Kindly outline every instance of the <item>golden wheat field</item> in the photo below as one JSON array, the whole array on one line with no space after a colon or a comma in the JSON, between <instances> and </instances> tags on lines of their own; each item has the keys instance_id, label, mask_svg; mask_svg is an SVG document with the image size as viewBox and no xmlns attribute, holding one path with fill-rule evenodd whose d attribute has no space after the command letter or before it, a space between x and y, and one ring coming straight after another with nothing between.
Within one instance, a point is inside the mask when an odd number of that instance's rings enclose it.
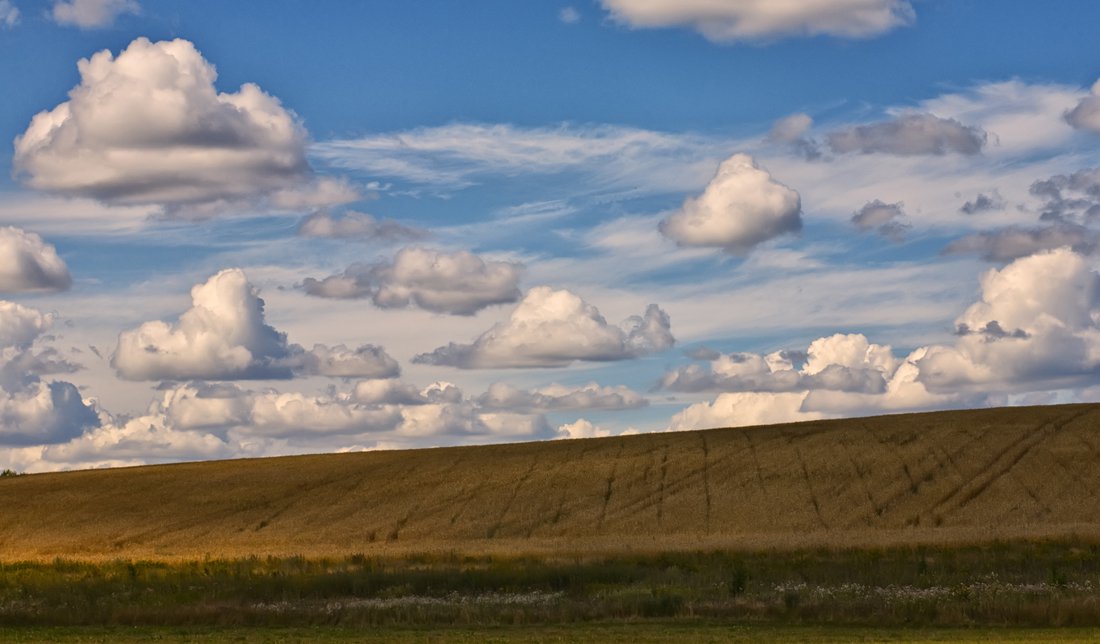
<instances>
[{"instance_id":1,"label":"golden wheat field","mask_svg":"<svg viewBox=\"0 0 1100 644\"><path fill-rule=\"evenodd\" d=\"M0 479L0 559L9 560L53 557L174 559L216 556L429 552L563 554L713 548L751 548L961 543L1013 537L1100 537L1100 404L925 413L771 426L534 443L209 462L23 476Z\"/></svg>"}]
</instances>

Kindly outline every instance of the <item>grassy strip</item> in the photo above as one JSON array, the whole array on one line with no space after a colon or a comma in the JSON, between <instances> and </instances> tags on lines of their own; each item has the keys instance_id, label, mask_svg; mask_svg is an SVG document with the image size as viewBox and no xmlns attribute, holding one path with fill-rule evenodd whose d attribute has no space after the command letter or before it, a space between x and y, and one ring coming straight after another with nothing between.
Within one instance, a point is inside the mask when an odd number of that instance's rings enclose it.
<instances>
[{"instance_id":1,"label":"grassy strip","mask_svg":"<svg viewBox=\"0 0 1100 644\"><path fill-rule=\"evenodd\" d=\"M922 548L739 553L708 552L587 558L421 556L374 558L358 555L338 559L260 558L179 562L116 561L100 563L65 561L0 564L0 626L163 626L278 627L316 626L372 629L421 626L512 626L679 619L727 622L900 626L1100 626L1100 546L1073 542L1017 542L958 548Z\"/></svg>"},{"instance_id":2,"label":"grassy strip","mask_svg":"<svg viewBox=\"0 0 1100 644\"><path fill-rule=\"evenodd\" d=\"M1011 642L1076 642L1100 640L1100 629L1019 629L997 628L913 629L788 625L750 625L660 621L643 623L592 623L561 625L476 627L355 629L336 627L286 628L187 628L147 627L85 628L59 627L14 629L0 627L0 640L17 644L40 642L80 643L175 642L239 642L359 642L432 643L587 642L642 644L665 642L773 642L781 644L799 642L947 642L960 643Z\"/></svg>"}]
</instances>

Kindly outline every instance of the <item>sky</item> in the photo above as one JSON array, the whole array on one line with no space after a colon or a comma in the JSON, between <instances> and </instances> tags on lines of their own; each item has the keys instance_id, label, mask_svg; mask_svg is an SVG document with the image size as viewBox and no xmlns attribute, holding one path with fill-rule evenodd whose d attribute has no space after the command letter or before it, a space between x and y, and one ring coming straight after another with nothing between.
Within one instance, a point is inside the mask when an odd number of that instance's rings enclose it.
<instances>
[{"instance_id":1,"label":"sky","mask_svg":"<svg viewBox=\"0 0 1100 644\"><path fill-rule=\"evenodd\" d=\"M1090 0L1043 3L978 0L648 0L313 3L298 1L0 0L0 138L11 144L0 157L0 469L43 471L288 454L563 439L988 406L1100 401L1100 63L1094 39L1100 4Z\"/></svg>"}]
</instances>

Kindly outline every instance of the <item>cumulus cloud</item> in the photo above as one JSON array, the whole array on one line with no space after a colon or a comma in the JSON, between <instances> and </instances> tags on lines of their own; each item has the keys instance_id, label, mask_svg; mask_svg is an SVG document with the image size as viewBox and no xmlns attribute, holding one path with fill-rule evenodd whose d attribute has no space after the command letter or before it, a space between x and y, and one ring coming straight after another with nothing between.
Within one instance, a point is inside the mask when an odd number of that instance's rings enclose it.
<instances>
[{"instance_id":1,"label":"cumulus cloud","mask_svg":"<svg viewBox=\"0 0 1100 644\"><path fill-rule=\"evenodd\" d=\"M857 126L832 132L827 137L828 145L833 152L840 153L858 152L863 154L882 153L902 156L958 154L973 155L980 153L987 140L987 135L981 128L965 125L954 119L939 117L929 113L907 113L886 121Z\"/></svg>"},{"instance_id":2,"label":"cumulus cloud","mask_svg":"<svg viewBox=\"0 0 1100 644\"><path fill-rule=\"evenodd\" d=\"M779 351L765 355L750 353L735 353L719 355L705 368L693 364L667 372L662 378L660 386L672 391L692 392L709 391L740 392L791 392L812 389L881 393L898 365L890 346L871 343L863 334L835 334L813 341L805 352Z\"/></svg>"},{"instance_id":3,"label":"cumulus cloud","mask_svg":"<svg viewBox=\"0 0 1100 644\"><path fill-rule=\"evenodd\" d=\"M1066 113L1065 118L1068 123L1075 128L1100 133L1100 79L1092 86L1090 95L1082 99L1073 109Z\"/></svg>"},{"instance_id":4,"label":"cumulus cloud","mask_svg":"<svg viewBox=\"0 0 1100 644\"><path fill-rule=\"evenodd\" d=\"M175 324L158 321L146 322L136 329L122 332L110 362L121 377L132 380L171 380L212 379L216 380L289 378L296 374L372 378L397 376L399 370L396 362L379 347L364 345L353 351L342 345L331 348L317 344L310 352L297 345L288 344L286 337L265 322L263 301L240 269L225 269L191 290L192 307L183 313Z\"/></svg>"},{"instance_id":5,"label":"cumulus cloud","mask_svg":"<svg viewBox=\"0 0 1100 644\"><path fill-rule=\"evenodd\" d=\"M383 241L414 240L427 236L427 232L417 228L406 226L392 219L377 219L368 214L348 210L339 217L335 217L326 210L320 210L303 219L298 229L298 235L305 237L318 237L344 239L375 239Z\"/></svg>"},{"instance_id":6,"label":"cumulus cloud","mask_svg":"<svg viewBox=\"0 0 1100 644\"><path fill-rule=\"evenodd\" d=\"M670 421L669 430L674 431L728 427L749 426L815 420L826 417L824 413L802 411L802 404L807 396L807 392L787 393L765 393L743 392L741 393L721 393L713 402L703 402L692 405L673 416Z\"/></svg>"},{"instance_id":7,"label":"cumulus cloud","mask_svg":"<svg viewBox=\"0 0 1100 644\"><path fill-rule=\"evenodd\" d=\"M411 305L433 312L457 315L471 315L491 305L515 302L521 295L518 285L522 266L514 262L502 261L488 261L467 251L448 252L419 248L405 248L398 252L392 262L375 264L354 264L343 272L320 280L308 277L301 285L307 294L330 298L369 298L379 308L404 308Z\"/></svg>"},{"instance_id":8,"label":"cumulus cloud","mask_svg":"<svg viewBox=\"0 0 1100 644\"><path fill-rule=\"evenodd\" d=\"M1001 269L991 269L981 277L981 300L970 306L956 321L958 340L953 346L932 346L919 362L920 380L934 390L945 391L960 386L998 384L1008 387L1040 382L1057 384L1095 378L1100 362L1100 278L1082 256L1066 247L1018 259Z\"/></svg>"},{"instance_id":9,"label":"cumulus cloud","mask_svg":"<svg viewBox=\"0 0 1100 644\"><path fill-rule=\"evenodd\" d=\"M689 197L680 209L661 222L660 232L684 246L701 246L720 247L732 253L746 253L756 245L785 233L801 230L801 199L796 191L774 180L767 171L759 167L748 154L735 154L721 164L717 173L699 197Z\"/></svg>"},{"instance_id":10,"label":"cumulus cloud","mask_svg":"<svg viewBox=\"0 0 1100 644\"><path fill-rule=\"evenodd\" d=\"M55 0L51 13L52 17L58 24L76 26L82 29L88 29L106 27L114 23L115 19L122 14L138 14L141 8L137 0Z\"/></svg>"},{"instance_id":11,"label":"cumulus cloud","mask_svg":"<svg viewBox=\"0 0 1100 644\"><path fill-rule=\"evenodd\" d=\"M477 399L478 404L485 409L500 409L514 411L613 410L635 409L648 405L648 401L640 394L622 386L614 387L607 387L592 383L579 388L572 388L556 384L530 391L522 390L506 383L499 382L491 385L486 392Z\"/></svg>"},{"instance_id":12,"label":"cumulus cloud","mask_svg":"<svg viewBox=\"0 0 1100 644\"><path fill-rule=\"evenodd\" d=\"M0 0L0 27L9 28L13 27L19 22L20 16L20 10L9 0Z\"/></svg>"},{"instance_id":13,"label":"cumulus cloud","mask_svg":"<svg viewBox=\"0 0 1100 644\"><path fill-rule=\"evenodd\" d=\"M12 302L0 301L0 446L14 446L62 442L80 434L86 428L95 426L98 422L96 414L84 401L75 386L67 382L45 382L39 377L46 373L72 370L73 366L58 360L50 349L36 350L35 344L52 326L53 316Z\"/></svg>"},{"instance_id":14,"label":"cumulus cloud","mask_svg":"<svg viewBox=\"0 0 1100 644\"><path fill-rule=\"evenodd\" d=\"M572 439L602 437L613 436L611 431L595 425L586 419L581 418L572 423L568 423L560 425L557 430L559 437L567 439Z\"/></svg>"},{"instance_id":15,"label":"cumulus cloud","mask_svg":"<svg viewBox=\"0 0 1100 644\"><path fill-rule=\"evenodd\" d=\"M575 361L609 361L631 359L670 348L674 343L668 315L655 304L649 305L643 316L632 316L618 326L610 325L596 308L568 290L555 290L546 286L531 288L505 322L496 324L470 344L451 344L414 357L413 363L453 366L466 369L485 368L564 367Z\"/></svg>"},{"instance_id":16,"label":"cumulus cloud","mask_svg":"<svg viewBox=\"0 0 1100 644\"><path fill-rule=\"evenodd\" d=\"M68 289L72 281L67 265L58 257L55 247L45 243L39 235L13 227L0 227L0 292L57 291Z\"/></svg>"},{"instance_id":17,"label":"cumulus cloud","mask_svg":"<svg viewBox=\"0 0 1100 644\"><path fill-rule=\"evenodd\" d=\"M887 238L896 241L900 241L911 227L904 212L902 203L886 203L876 199L865 204L861 209L854 213L851 219L852 224L861 231L874 231Z\"/></svg>"},{"instance_id":18,"label":"cumulus cloud","mask_svg":"<svg viewBox=\"0 0 1100 644\"><path fill-rule=\"evenodd\" d=\"M987 261L1006 262L1031 255L1042 251L1065 247L1070 247L1076 252L1087 255L1096 251L1100 242L1100 234L1085 227L1069 223L1056 223L1051 225L1036 228L1010 227L997 230L971 234L956 240L947 245L943 252L947 254L977 254Z\"/></svg>"},{"instance_id":19,"label":"cumulus cloud","mask_svg":"<svg viewBox=\"0 0 1100 644\"><path fill-rule=\"evenodd\" d=\"M710 0L600 0L616 21L634 28L689 27L713 42L764 41L787 37L824 35L845 38L864 38L878 35L913 22L915 14L909 0L829 0L814 2L759 2L751 0L734 0L726 2L714 2Z\"/></svg>"},{"instance_id":20,"label":"cumulus cloud","mask_svg":"<svg viewBox=\"0 0 1100 644\"><path fill-rule=\"evenodd\" d=\"M139 37L116 57L107 49L77 63L82 80L56 108L36 114L27 129L15 139L14 169L18 177L33 188L70 197L90 197L111 205L160 205L170 213L204 216L275 192L287 200L295 190L314 191L311 171L305 157L306 131L292 113L254 84L244 84L234 93L219 93L214 86L216 71L189 41L179 39L154 43Z\"/></svg>"}]
</instances>

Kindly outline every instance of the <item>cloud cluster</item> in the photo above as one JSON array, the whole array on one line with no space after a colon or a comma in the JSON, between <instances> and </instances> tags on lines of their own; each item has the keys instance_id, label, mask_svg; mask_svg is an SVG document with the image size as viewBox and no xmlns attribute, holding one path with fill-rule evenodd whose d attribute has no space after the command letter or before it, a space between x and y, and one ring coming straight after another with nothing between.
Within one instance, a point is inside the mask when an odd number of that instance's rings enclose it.
<instances>
[{"instance_id":1,"label":"cloud cluster","mask_svg":"<svg viewBox=\"0 0 1100 644\"><path fill-rule=\"evenodd\" d=\"M404 308L412 305L432 312L456 315L471 315L491 305L515 302L522 295L518 287L522 266L514 262L502 261L488 261L468 251L449 252L413 247L400 250L390 263L354 264L341 273L319 280L307 277L301 285L307 294L330 298L369 298L379 308Z\"/></svg>"},{"instance_id":2,"label":"cloud cluster","mask_svg":"<svg viewBox=\"0 0 1100 644\"><path fill-rule=\"evenodd\" d=\"M100 28L110 26L119 15L126 14L139 14L141 9L140 4L135 0L55 0L51 12L51 16L58 24L76 26L82 29Z\"/></svg>"},{"instance_id":3,"label":"cloud cluster","mask_svg":"<svg viewBox=\"0 0 1100 644\"><path fill-rule=\"evenodd\" d=\"M859 210L854 213L851 219L852 224L861 231L874 231L887 238L896 241L901 240L911 227L904 212L902 202L886 203L877 199L867 203Z\"/></svg>"},{"instance_id":4,"label":"cloud cluster","mask_svg":"<svg viewBox=\"0 0 1100 644\"><path fill-rule=\"evenodd\" d=\"M705 369L693 364L668 372L662 377L661 387L673 391L689 392L710 391L739 392L788 392L816 389L870 393L885 392L887 382L899 365L889 346L870 343L863 334L835 334L813 341L805 352L778 351L765 355L750 353L719 354Z\"/></svg>"},{"instance_id":5,"label":"cloud cluster","mask_svg":"<svg viewBox=\"0 0 1100 644\"><path fill-rule=\"evenodd\" d=\"M563 367L575 361L614 361L634 358L668 349L674 344L668 315L655 304L649 305L643 316L633 316L617 326L609 324L596 308L572 292L541 286L530 289L506 321L495 325L470 344L450 344L413 357L413 363L451 366L466 369L490 368Z\"/></svg>"},{"instance_id":6,"label":"cloud cluster","mask_svg":"<svg viewBox=\"0 0 1100 644\"><path fill-rule=\"evenodd\" d=\"M801 229L801 199L796 191L774 180L767 171L759 167L748 154L735 154L722 163L714 177L699 197L689 197L680 209L662 221L659 228L664 235L684 246L720 247L732 253L744 254L757 245L785 233L796 232Z\"/></svg>"},{"instance_id":7,"label":"cloud cluster","mask_svg":"<svg viewBox=\"0 0 1100 644\"><path fill-rule=\"evenodd\" d=\"M54 246L45 243L39 235L10 226L0 227L0 292L59 291L69 288L72 282L68 268L58 255Z\"/></svg>"},{"instance_id":8,"label":"cloud cluster","mask_svg":"<svg viewBox=\"0 0 1100 644\"><path fill-rule=\"evenodd\" d=\"M1090 131L1094 133L1100 133L1100 79L1091 87L1091 94L1083 99L1071 110L1065 114L1066 121L1075 128Z\"/></svg>"},{"instance_id":9,"label":"cloud cluster","mask_svg":"<svg viewBox=\"0 0 1100 644\"><path fill-rule=\"evenodd\" d=\"M1029 189L1030 194L1042 200L1040 220L1047 221L1086 224L1093 223L1100 215L1100 168L1086 168L1067 175L1061 174L1034 182Z\"/></svg>"},{"instance_id":10,"label":"cloud cluster","mask_svg":"<svg viewBox=\"0 0 1100 644\"><path fill-rule=\"evenodd\" d=\"M818 417L915 410L981 404L997 393L1094 385L1100 376L1100 277L1083 257L1066 247L1019 258L1001 269L991 269L981 277L981 298L957 317L955 343L916 348L900 360L888 346L871 344L863 335L836 335L811 342L801 369L786 354L733 354L716 358L706 370L691 364L666 374L661 385L675 391L722 391L715 401L694 404L673 418L670 428L679 429L801 420Z\"/></svg>"},{"instance_id":11,"label":"cloud cluster","mask_svg":"<svg viewBox=\"0 0 1100 644\"><path fill-rule=\"evenodd\" d=\"M169 212L202 216L273 193L288 201L296 191L316 191L305 155L306 131L292 113L254 84L244 84L235 93L219 93L214 86L216 71L189 41L179 39L154 43L139 37L116 57L107 49L77 63L82 80L56 108L36 114L25 132L15 139L14 167L18 177L33 188L71 197L90 197L112 205L150 204L164 207ZM332 190L321 190L321 197L332 198Z\"/></svg>"},{"instance_id":12,"label":"cloud cluster","mask_svg":"<svg viewBox=\"0 0 1100 644\"><path fill-rule=\"evenodd\" d=\"M86 405L76 387L70 383L61 381L45 382L40 376L61 371L72 371L75 367L58 359L50 349L38 350L35 344L53 325L53 316L12 302L0 301L0 446L14 446L62 442L79 435L85 428L97 425L98 419L94 411Z\"/></svg>"},{"instance_id":13,"label":"cloud cluster","mask_svg":"<svg viewBox=\"0 0 1100 644\"><path fill-rule=\"evenodd\" d=\"M886 121L856 126L832 132L827 137L829 148L836 153L882 153L902 156L958 154L967 155L979 155L989 136L980 128L964 125L955 119L943 118L927 113L907 113Z\"/></svg>"},{"instance_id":14,"label":"cloud cluster","mask_svg":"<svg viewBox=\"0 0 1100 644\"><path fill-rule=\"evenodd\" d=\"M400 372L397 363L379 347L365 345L354 350L341 345L331 348L318 344L310 352L287 342L286 336L265 322L263 301L240 269L225 269L191 290L192 307L183 313L175 324L158 321L146 322L136 329L120 333L117 347L110 362L121 377L132 380L191 380L278 379L291 377L296 374L338 377L394 377Z\"/></svg>"},{"instance_id":15,"label":"cloud cluster","mask_svg":"<svg viewBox=\"0 0 1100 644\"><path fill-rule=\"evenodd\" d=\"M377 219L368 214L348 210L340 217L335 217L325 209L314 213L303 219L298 229L298 236L344 239L371 239L383 241L414 240L428 236L426 231L404 225L392 219Z\"/></svg>"},{"instance_id":16,"label":"cloud cluster","mask_svg":"<svg viewBox=\"0 0 1100 644\"><path fill-rule=\"evenodd\" d=\"M912 22L916 17L909 0L827 0L812 2L766 2L739 0L720 2L709 0L600 0L615 20L634 28L651 28L681 26L692 28L713 42L763 41L786 37L823 35L846 38L864 38L878 35Z\"/></svg>"}]
</instances>

